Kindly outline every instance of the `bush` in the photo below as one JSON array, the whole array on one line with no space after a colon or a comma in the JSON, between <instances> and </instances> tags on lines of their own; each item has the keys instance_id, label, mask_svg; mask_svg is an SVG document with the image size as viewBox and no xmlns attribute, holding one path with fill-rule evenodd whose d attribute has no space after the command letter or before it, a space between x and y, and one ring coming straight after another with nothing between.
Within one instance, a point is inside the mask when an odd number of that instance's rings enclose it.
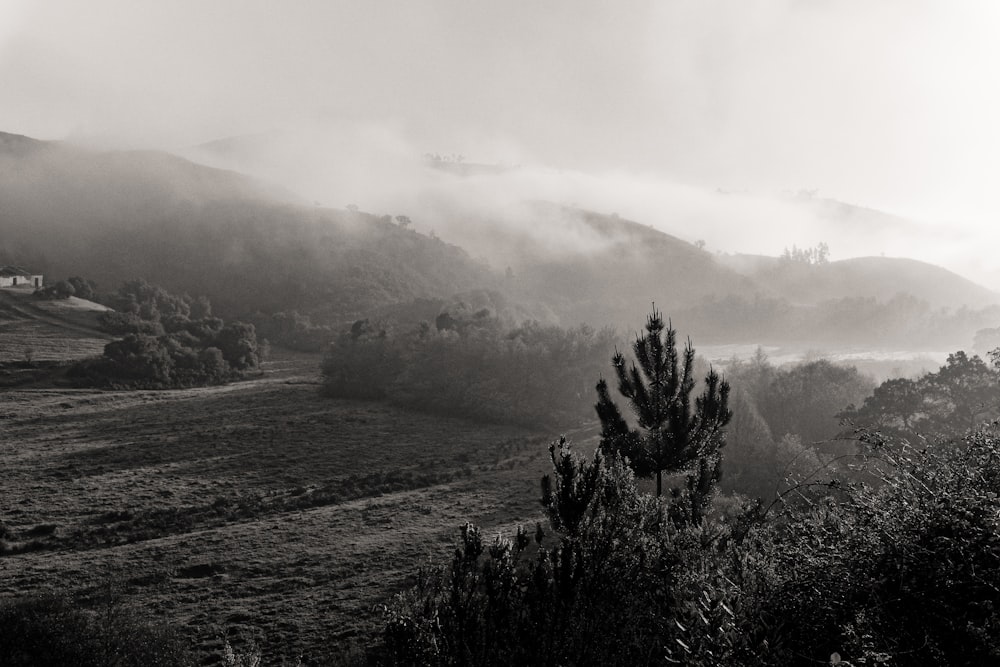
<instances>
[{"instance_id":1,"label":"bush","mask_svg":"<svg viewBox=\"0 0 1000 667\"><path fill-rule=\"evenodd\" d=\"M580 665L584 664L625 665L661 664L674 656L688 665L714 665L740 651L722 581L709 566L722 533L717 526L681 527L670 520L666 505L637 489L633 472L623 460L598 457L588 462L573 456L563 444L551 449L555 476L546 486L543 499L554 534L548 537L539 524L533 534L520 527L512 540L500 536L488 543L471 523L462 529L462 539L449 568L422 572L417 587L388 606L381 654L388 664L439 665ZM710 641L713 653L694 653ZM701 618L713 620L707 627L698 627Z\"/></svg>"},{"instance_id":2,"label":"bush","mask_svg":"<svg viewBox=\"0 0 1000 667\"><path fill-rule=\"evenodd\" d=\"M799 659L826 660L834 651L853 664L986 665L1000 662L1000 596L1000 443L994 433L981 432L969 437L963 445L940 452L908 450L898 456L880 448L873 463L884 481L876 487L859 484L844 486L820 503L786 512L780 519L761 526L744 551L745 563L755 566L738 573L753 600L745 627L765 631L777 663Z\"/></svg>"}]
</instances>

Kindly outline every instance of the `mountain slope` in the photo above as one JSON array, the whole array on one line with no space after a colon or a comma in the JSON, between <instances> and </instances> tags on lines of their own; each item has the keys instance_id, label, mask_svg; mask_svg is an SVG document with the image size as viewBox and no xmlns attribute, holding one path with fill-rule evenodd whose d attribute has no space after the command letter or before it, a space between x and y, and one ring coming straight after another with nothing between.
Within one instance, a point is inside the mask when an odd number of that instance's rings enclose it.
<instances>
[{"instance_id":1,"label":"mountain slope","mask_svg":"<svg viewBox=\"0 0 1000 667\"><path fill-rule=\"evenodd\" d=\"M666 313L690 306L709 295L736 294L749 297L758 289L753 281L716 262L711 254L675 237L648 226L614 216L540 202L528 206L528 214L535 226L556 230L577 245L578 250L556 254L547 249L537 250L528 235L517 240L518 260L512 264L516 284L524 294L546 294L549 303L565 321L597 324L629 322L638 324L653 302Z\"/></svg>"},{"instance_id":2,"label":"mountain slope","mask_svg":"<svg viewBox=\"0 0 1000 667\"><path fill-rule=\"evenodd\" d=\"M102 153L10 135L0 135L0 215L5 226L0 241L0 263L20 264L53 279L76 274L97 281L104 290L113 290L124 280L142 277L173 291L208 296L224 318L297 310L317 324L336 324L366 316L432 319L456 294L481 293L471 301L510 305L509 313L570 325L637 327L653 303L688 332L723 342L753 342L840 333L843 327L818 329L809 322L860 320L849 328L857 341L876 340L891 328L896 342L928 327L946 329L928 309L997 303L997 295L936 266L906 259L864 258L814 266L758 256L715 255L647 225L578 208L537 201L506 208L476 201L477 207L444 206L417 222L425 229L441 223L450 240L489 252L488 260L475 260L460 247L394 224L391 217L301 205L283 191L237 173L206 167L166 154L150 152ZM949 339L962 341L993 321L991 313L948 323ZM878 306L900 293L911 294L913 303L897 303L904 315L890 315ZM843 297L870 299L871 304L827 304ZM895 320L875 325L871 308Z\"/></svg>"},{"instance_id":3,"label":"mountain slope","mask_svg":"<svg viewBox=\"0 0 1000 667\"><path fill-rule=\"evenodd\" d=\"M174 291L208 295L222 314L299 309L333 322L360 315L374 307L421 298L444 298L464 289L496 287L496 276L458 248L364 213L300 206L285 192L236 173L207 167L159 152L101 153L3 134L0 143L0 211L5 225L0 242L0 261L26 265L52 279L77 274L97 281L103 289L114 289L123 280L142 277Z\"/></svg>"},{"instance_id":4,"label":"mountain slope","mask_svg":"<svg viewBox=\"0 0 1000 667\"><path fill-rule=\"evenodd\" d=\"M720 262L757 282L762 290L785 298L794 303L815 304L825 300L852 297L873 297L884 302L899 294L908 294L926 302L933 307L979 307L1000 302L1000 295L939 266L907 258L869 257L854 258L815 265L784 261L778 258L748 255L725 255L718 257Z\"/></svg>"}]
</instances>

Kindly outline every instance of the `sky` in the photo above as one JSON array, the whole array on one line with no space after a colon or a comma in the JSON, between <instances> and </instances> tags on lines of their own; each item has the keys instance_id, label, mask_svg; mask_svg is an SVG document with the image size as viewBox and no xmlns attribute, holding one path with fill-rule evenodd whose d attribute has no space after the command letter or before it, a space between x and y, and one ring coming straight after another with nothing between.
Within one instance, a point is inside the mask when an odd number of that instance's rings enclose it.
<instances>
[{"instance_id":1,"label":"sky","mask_svg":"<svg viewBox=\"0 0 1000 667\"><path fill-rule=\"evenodd\" d=\"M110 147L178 150L225 136L318 129L370 140L382 152L461 154L474 161L528 165L585 180L729 190L764 195L801 190L926 221L939 239L971 239L976 254L941 255L942 264L972 264L986 272L1000 269L988 250L999 237L1000 204L994 186L1000 174L1000 4L991 0L765 0L551 1L411 0L403 1L119 0L0 0L0 130L46 139L67 139ZM937 241L915 252L933 261Z\"/></svg>"}]
</instances>

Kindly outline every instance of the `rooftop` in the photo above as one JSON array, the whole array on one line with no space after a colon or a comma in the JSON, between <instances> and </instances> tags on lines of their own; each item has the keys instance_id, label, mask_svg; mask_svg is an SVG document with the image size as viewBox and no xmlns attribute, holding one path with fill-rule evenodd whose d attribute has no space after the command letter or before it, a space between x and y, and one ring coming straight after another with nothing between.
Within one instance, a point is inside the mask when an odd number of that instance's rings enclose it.
<instances>
[{"instance_id":1,"label":"rooftop","mask_svg":"<svg viewBox=\"0 0 1000 667\"><path fill-rule=\"evenodd\" d=\"M0 266L0 276L30 276L33 274L22 267L12 266Z\"/></svg>"}]
</instances>

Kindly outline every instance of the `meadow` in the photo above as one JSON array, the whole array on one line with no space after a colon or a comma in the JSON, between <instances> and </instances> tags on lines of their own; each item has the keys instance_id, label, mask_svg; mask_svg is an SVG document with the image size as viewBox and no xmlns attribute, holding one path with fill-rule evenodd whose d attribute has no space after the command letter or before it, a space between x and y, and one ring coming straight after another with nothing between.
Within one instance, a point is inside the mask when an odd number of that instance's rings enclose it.
<instances>
[{"instance_id":1,"label":"meadow","mask_svg":"<svg viewBox=\"0 0 1000 667\"><path fill-rule=\"evenodd\" d=\"M226 386L166 391L106 391L35 387L0 392L0 456L5 462L0 518L3 522L0 573L5 583L0 599L53 592L66 593L84 607L98 605L107 586L115 587L139 616L182 626L208 665L219 657L223 636L238 646L252 639L261 645L267 664L294 663L300 655L310 664L327 664L380 624L379 605L404 588L419 567L447 555L465 521L474 521L488 530L511 530L516 523L539 521L538 478L548 469L547 445L555 435L431 416L373 403L319 397L318 356L276 351L259 376Z\"/></svg>"},{"instance_id":2,"label":"meadow","mask_svg":"<svg viewBox=\"0 0 1000 667\"><path fill-rule=\"evenodd\" d=\"M0 289L0 363L28 361L65 361L102 353L104 346L111 340L111 336L98 330L96 324L96 315L106 308L97 304L74 297L57 301L45 301L33 299L31 289Z\"/></svg>"}]
</instances>

